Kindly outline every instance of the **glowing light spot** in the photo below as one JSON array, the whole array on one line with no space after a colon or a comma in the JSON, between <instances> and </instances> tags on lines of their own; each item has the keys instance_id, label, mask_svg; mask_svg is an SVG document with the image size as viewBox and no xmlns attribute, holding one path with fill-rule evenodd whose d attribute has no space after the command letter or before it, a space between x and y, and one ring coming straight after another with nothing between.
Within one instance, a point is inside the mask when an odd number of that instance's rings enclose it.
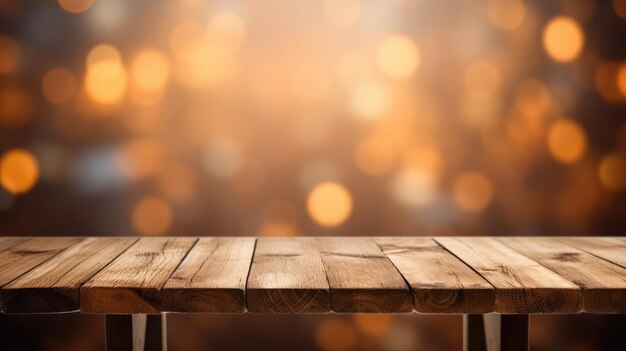
<instances>
[{"instance_id":1,"label":"glowing light spot","mask_svg":"<svg viewBox=\"0 0 626 351\"><path fill-rule=\"evenodd\" d=\"M143 235L162 235L170 228L173 215L170 207L167 202L157 197L149 196L143 198L135 204L132 213L132 221L134 229Z\"/></svg>"},{"instance_id":2,"label":"glowing light spot","mask_svg":"<svg viewBox=\"0 0 626 351\"><path fill-rule=\"evenodd\" d=\"M25 193L32 189L39 177L40 171L38 161L32 153L23 149L12 149L4 153L0 161L0 182L7 191L13 194L20 194Z\"/></svg>"},{"instance_id":3,"label":"glowing light spot","mask_svg":"<svg viewBox=\"0 0 626 351\"><path fill-rule=\"evenodd\" d=\"M291 236L298 235L297 220L297 210L291 203L281 200L275 200L270 203L264 211L263 216L263 222L261 227L258 232L259 235L264 236Z\"/></svg>"},{"instance_id":4,"label":"glowing light spot","mask_svg":"<svg viewBox=\"0 0 626 351\"><path fill-rule=\"evenodd\" d=\"M549 129L547 142L550 154L558 161L562 163L569 164L576 162L584 156L587 146L587 139L584 130L580 124L572 120L566 119L559 119L552 123Z\"/></svg>"},{"instance_id":5,"label":"glowing light spot","mask_svg":"<svg viewBox=\"0 0 626 351\"><path fill-rule=\"evenodd\" d=\"M486 60L480 60L472 63L465 69L464 76L464 84L467 91L471 96L478 98L487 98L493 96L499 89L501 82L501 75L500 71L496 65Z\"/></svg>"},{"instance_id":6,"label":"glowing light spot","mask_svg":"<svg viewBox=\"0 0 626 351\"><path fill-rule=\"evenodd\" d=\"M364 120L373 120L382 117L385 113L389 111L391 103L391 97L389 91L380 85L372 82L366 82L358 85L353 89L350 101L350 108L355 117Z\"/></svg>"},{"instance_id":7,"label":"glowing light spot","mask_svg":"<svg viewBox=\"0 0 626 351\"><path fill-rule=\"evenodd\" d=\"M155 103L160 97L163 90L169 79L169 63L166 57L158 51L151 49L145 49L137 54L133 60L131 66L131 79L135 90L133 92L133 100L137 103L143 105L150 105Z\"/></svg>"},{"instance_id":8,"label":"glowing light spot","mask_svg":"<svg viewBox=\"0 0 626 351\"><path fill-rule=\"evenodd\" d=\"M433 201L437 195L437 182L435 177L431 172L417 168L406 168L399 173L393 178L391 186L392 194L397 201L403 205L410 207L418 207L423 206Z\"/></svg>"},{"instance_id":9,"label":"glowing light spot","mask_svg":"<svg viewBox=\"0 0 626 351\"><path fill-rule=\"evenodd\" d=\"M625 96L622 92L620 85L620 75L621 67L619 63L615 62L604 62L597 68L594 80L595 86L598 92L605 101L613 103L624 100Z\"/></svg>"},{"instance_id":10,"label":"glowing light spot","mask_svg":"<svg viewBox=\"0 0 626 351\"><path fill-rule=\"evenodd\" d=\"M314 221L323 226L328 227L335 227L345 222L350 215L352 211L353 204L351 195L345 187L338 183L334 182L324 182L316 186L309 194L307 198L307 209L310 216Z\"/></svg>"},{"instance_id":11,"label":"glowing light spot","mask_svg":"<svg viewBox=\"0 0 626 351\"><path fill-rule=\"evenodd\" d=\"M601 160L598 173L601 184L608 190L617 192L626 189L626 159L621 153L612 153L603 157Z\"/></svg>"},{"instance_id":12,"label":"glowing light spot","mask_svg":"<svg viewBox=\"0 0 626 351\"><path fill-rule=\"evenodd\" d=\"M228 53L237 52L245 41L246 35L246 27L240 16L231 12L219 12L212 16L209 22L207 30L207 35L209 40L216 42L217 46Z\"/></svg>"},{"instance_id":13,"label":"glowing light spot","mask_svg":"<svg viewBox=\"0 0 626 351\"><path fill-rule=\"evenodd\" d=\"M353 327L350 324L343 320L330 317L322 321L322 322L318 327L316 333L316 339L320 348L325 351L346 351L351 349L355 346L356 340L356 334Z\"/></svg>"},{"instance_id":14,"label":"glowing light spot","mask_svg":"<svg viewBox=\"0 0 626 351\"><path fill-rule=\"evenodd\" d=\"M0 74L5 74L11 72L17 65L19 61L20 55L20 50L18 44L11 38L5 35L0 35Z\"/></svg>"},{"instance_id":15,"label":"glowing light spot","mask_svg":"<svg viewBox=\"0 0 626 351\"><path fill-rule=\"evenodd\" d=\"M486 208L491 201L493 192L491 183L484 175L478 172L468 172L462 174L455 179L453 186L453 197L456 203L461 209L472 212L480 211Z\"/></svg>"},{"instance_id":16,"label":"glowing light spot","mask_svg":"<svg viewBox=\"0 0 626 351\"><path fill-rule=\"evenodd\" d=\"M361 142L357 147L355 157L356 163L360 170L369 175L374 176L379 176L388 173L393 166L394 156L394 151L390 142L380 138L369 138Z\"/></svg>"},{"instance_id":17,"label":"glowing light spot","mask_svg":"<svg viewBox=\"0 0 626 351\"><path fill-rule=\"evenodd\" d=\"M376 337L380 337L384 335L390 329L392 322L392 316L389 314L354 314L353 317L357 328L366 334Z\"/></svg>"},{"instance_id":18,"label":"glowing light spot","mask_svg":"<svg viewBox=\"0 0 626 351\"><path fill-rule=\"evenodd\" d=\"M578 57L583 48L585 39L583 31L578 23L574 19L563 16L558 16L549 21L544 30L543 35L543 46L550 57L556 61L565 63L570 62Z\"/></svg>"},{"instance_id":19,"label":"glowing light spot","mask_svg":"<svg viewBox=\"0 0 626 351\"><path fill-rule=\"evenodd\" d=\"M621 93L623 97L626 97L626 63L622 63L618 71L617 80L617 84Z\"/></svg>"},{"instance_id":20,"label":"glowing light spot","mask_svg":"<svg viewBox=\"0 0 626 351\"><path fill-rule=\"evenodd\" d=\"M33 99L27 91L19 87L18 87L7 84L0 86L0 126L7 127L16 127L24 125L32 116L33 108Z\"/></svg>"},{"instance_id":21,"label":"glowing light spot","mask_svg":"<svg viewBox=\"0 0 626 351\"><path fill-rule=\"evenodd\" d=\"M121 57L117 49L109 45L102 44L93 48L89 53L87 59L87 73L85 79L85 89L89 97L96 103L106 105L112 105L117 103L124 97L127 86L127 80L125 70L121 63Z\"/></svg>"},{"instance_id":22,"label":"glowing light spot","mask_svg":"<svg viewBox=\"0 0 626 351\"><path fill-rule=\"evenodd\" d=\"M158 140L150 138L141 138L122 144L118 151L117 164L122 174L128 178L134 180L140 180L155 174L161 169L164 157L164 151L162 145Z\"/></svg>"},{"instance_id":23,"label":"glowing light spot","mask_svg":"<svg viewBox=\"0 0 626 351\"><path fill-rule=\"evenodd\" d=\"M360 0L325 0L323 6L325 17L332 25L340 27L349 26L355 23L358 19L360 14L361 8Z\"/></svg>"},{"instance_id":24,"label":"glowing light spot","mask_svg":"<svg viewBox=\"0 0 626 351\"><path fill-rule=\"evenodd\" d=\"M519 0L490 0L487 4L486 12L489 20L495 26L508 30L513 30L519 27L524 20L526 11L523 2Z\"/></svg>"},{"instance_id":25,"label":"glowing light spot","mask_svg":"<svg viewBox=\"0 0 626 351\"><path fill-rule=\"evenodd\" d=\"M64 10L69 13L76 14L84 12L90 8L93 4L95 0L58 0L60 7Z\"/></svg>"},{"instance_id":26,"label":"glowing light spot","mask_svg":"<svg viewBox=\"0 0 626 351\"><path fill-rule=\"evenodd\" d=\"M623 19L626 19L626 0L613 0L613 7L616 14Z\"/></svg>"},{"instance_id":27,"label":"glowing light spot","mask_svg":"<svg viewBox=\"0 0 626 351\"><path fill-rule=\"evenodd\" d=\"M551 95L549 90L542 82L536 79L526 79L518 84L515 91L515 106L521 113L528 117L534 118L542 116L549 109L551 102Z\"/></svg>"},{"instance_id":28,"label":"glowing light spot","mask_svg":"<svg viewBox=\"0 0 626 351\"><path fill-rule=\"evenodd\" d=\"M45 98L50 102L54 104L64 104L71 100L75 93L77 85L76 79L73 73L67 69L62 67L57 67L48 71L45 75L42 81L42 91Z\"/></svg>"},{"instance_id":29,"label":"glowing light spot","mask_svg":"<svg viewBox=\"0 0 626 351\"><path fill-rule=\"evenodd\" d=\"M383 72L392 78L403 79L408 78L416 72L420 61L420 54L418 49L414 42L408 37L400 35L392 35L384 40L378 49L377 56L378 64Z\"/></svg>"}]
</instances>

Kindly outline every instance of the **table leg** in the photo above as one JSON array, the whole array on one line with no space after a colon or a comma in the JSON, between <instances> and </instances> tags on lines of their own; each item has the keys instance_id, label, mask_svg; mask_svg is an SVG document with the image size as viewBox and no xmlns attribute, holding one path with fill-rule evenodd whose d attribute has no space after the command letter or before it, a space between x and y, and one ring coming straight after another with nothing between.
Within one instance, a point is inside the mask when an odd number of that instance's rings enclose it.
<instances>
[{"instance_id":1,"label":"table leg","mask_svg":"<svg viewBox=\"0 0 626 351\"><path fill-rule=\"evenodd\" d=\"M156 315L134 314L136 315L105 315L106 351L165 351L167 348L166 335L166 314Z\"/></svg>"},{"instance_id":2,"label":"table leg","mask_svg":"<svg viewBox=\"0 0 626 351\"><path fill-rule=\"evenodd\" d=\"M482 315L464 315L464 351L528 351L529 347L528 340L528 334L529 320L527 314L515 315L486 314Z\"/></svg>"}]
</instances>

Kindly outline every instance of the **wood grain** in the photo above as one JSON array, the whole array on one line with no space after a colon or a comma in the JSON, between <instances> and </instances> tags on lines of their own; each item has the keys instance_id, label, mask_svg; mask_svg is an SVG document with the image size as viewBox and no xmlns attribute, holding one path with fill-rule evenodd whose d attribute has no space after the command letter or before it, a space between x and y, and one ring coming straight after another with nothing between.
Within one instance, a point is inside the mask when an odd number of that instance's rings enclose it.
<instances>
[{"instance_id":1,"label":"wood grain","mask_svg":"<svg viewBox=\"0 0 626 351\"><path fill-rule=\"evenodd\" d=\"M20 276L58 254L65 249L79 242L81 239L75 238L58 237L54 238L40 237L30 239L9 247L0 252L0 287L4 286ZM0 300L0 307L5 304Z\"/></svg>"},{"instance_id":2,"label":"wood grain","mask_svg":"<svg viewBox=\"0 0 626 351\"><path fill-rule=\"evenodd\" d=\"M521 237L510 237L497 240L534 260L580 286L582 290L583 312L602 313L626 313L626 269L568 245L553 238Z\"/></svg>"},{"instance_id":3,"label":"wood grain","mask_svg":"<svg viewBox=\"0 0 626 351\"><path fill-rule=\"evenodd\" d=\"M495 292L493 287L479 275L461 261L430 238L420 237L389 237L373 239L410 285L413 293L415 311L425 313L486 313L494 311L495 305Z\"/></svg>"},{"instance_id":4,"label":"wood grain","mask_svg":"<svg viewBox=\"0 0 626 351\"><path fill-rule=\"evenodd\" d=\"M201 238L166 283L163 289L164 310L168 311L185 312L207 312L240 313L245 312L245 286L252 259L256 238Z\"/></svg>"},{"instance_id":5,"label":"wood grain","mask_svg":"<svg viewBox=\"0 0 626 351\"><path fill-rule=\"evenodd\" d=\"M581 311L582 292L578 286L529 258L506 246L493 238L481 237L442 237L434 239L471 267L496 288L496 312L505 313L572 313Z\"/></svg>"},{"instance_id":6,"label":"wood grain","mask_svg":"<svg viewBox=\"0 0 626 351\"><path fill-rule=\"evenodd\" d=\"M132 238L88 238L69 248L3 287L1 293L5 312L14 313L43 313L75 311L79 309L79 291L81 285L114 259L138 239Z\"/></svg>"},{"instance_id":7,"label":"wood grain","mask_svg":"<svg viewBox=\"0 0 626 351\"><path fill-rule=\"evenodd\" d=\"M366 312L371 313L385 312L389 313L410 312L414 309L408 286L398 271L371 238L346 238L324 238L320 241L322 259L327 275L330 288L331 309L335 312L356 313Z\"/></svg>"},{"instance_id":8,"label":"wood grain","mask_svg":"<svg viewBox=\"0 0 626 351\"><path fill-rule=\"evenodd\" d=\"M557 239L565 243L582 250L626 268L626 238L622 237L565 237Z\"/></svg>"},{"instance_id":9,"label":"wood grain","mask_svg":"<svg viewBox=\"0 0 626 351\"><path fill-rule=\"evenodd\" d=\"M130 314L143 313L160 313L162 304L161 289L170 276L178 266L197 240L197 238L175 238L156 237L152 238L142 238L82 286L80 292L80 307L82 312Z\"/></svg>"},{"instance_id":10,"label":"wood grain","mask_svg":"<svg viewBox=\"0 0 626 351\"><path fill-rule=\"evenodd\" d=\"M11 247L26 241L30 239L29 237L0 237L0 251L6 250L7 249Z\"/></svg>"},{"instance_id":11,"label":"wood grain","mask_svg":"<svg viewBox=\"0 0 626 351\"><path fill-rule=\"evenodd\" d=\"M301 237L297 238L258 238L247 284L246 293L246 301L248 310L252 312L271 313L322 313L330 311L329 285L319 251L319 243L320 239Z\"/></svg>"}]
</instances>

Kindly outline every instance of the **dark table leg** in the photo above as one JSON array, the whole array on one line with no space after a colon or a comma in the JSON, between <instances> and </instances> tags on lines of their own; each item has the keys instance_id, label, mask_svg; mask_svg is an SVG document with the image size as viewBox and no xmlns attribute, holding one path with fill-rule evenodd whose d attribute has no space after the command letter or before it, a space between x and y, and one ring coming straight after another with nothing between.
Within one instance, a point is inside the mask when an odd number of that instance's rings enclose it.
<instances>
[{"instance_id":1,"label":"dark table leg","mask_svg":"<svg viewBox=\"0 0 626 351\"><path fill-rule=\"evenodd\" d=\"M164 351L167 349L166 336L166 329L165 314L159 315L105 315L106 351Z\"/></svg>"},{"instance_id":2,"label":"dark table leg","mask_svg":"<svg viewBox=\"0 0 626 351\"><path fill-rule=\"evenodd\" d=\"M484 315L464 315L464 351L529 351L528 335L529 327L529 320L527 314L513 315L488 314Z\"/></svg>"}]
</instances>

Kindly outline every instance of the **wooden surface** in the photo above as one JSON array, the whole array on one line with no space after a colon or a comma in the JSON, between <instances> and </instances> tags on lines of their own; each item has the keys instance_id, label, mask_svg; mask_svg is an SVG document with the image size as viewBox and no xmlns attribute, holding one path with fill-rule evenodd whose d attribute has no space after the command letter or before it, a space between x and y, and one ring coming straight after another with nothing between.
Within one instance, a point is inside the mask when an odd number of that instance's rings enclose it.
<instances>
[{"instance_id":1,"label":"wooden surface","mask_svg":"<svg viewBox=\"0 0 626 351\"><path fill-rule=\"evenodd\" d=\"M506 246L493 238L483 237L444 237L435 239L440 244L471 267L496 288L495 307L496 311L504 313L542 313L565 312L578 312L581 308L582 293L577 285L555 273L549 269Z\"/></svg>"},{"instance_id":2,"label":"wooden surface","mask_svg":"<svg viewBox=\"0 0 626 351\"><path fill-rule=\"evenodd\" d=\"M0 241L0 297L5 313L46 313L79 310L86 313L125 314L172 312L267 313L356 313L360 312L481 313L626 313L626 238L466 237L400 237L394 238L334 237L314 238L310 237L260 238L233 237L205 238L182 237L120 238L20 238L2 237Z\"/></svg>"},{"instance_id":3,"label":"wooden surface","mask_svg":"<svg viewBox=\"0 0 626 351\"><path fill-rule=\"evenodd\" d=\"M586 252L567 245L553 238L540 238L528 237L514 238L498 239L506 245L534 260L580 286L583 294L583 311L594 313L626 313L626 270L616 265Z\"/></svg>"},{"instance_id":4,"label":"wooden surface","mask_svg":"<svg viewBox=\"0 0 626 351\"><path fill-rule=\"evenodd\" d=\"M196 238L142 238L116 259L82 286L80 291L81 311L96 313L117 313L121 314L144 313L161 313L161 289L167 280L185 257L197 240Z\"/></svg>"},{"instance_id":5,"label":"wooden surface","mask_svg":"<svg viewBox=\"0 0 626 351\"><path fill-rule=\"evenodd\" d=\"M376 238L375 241L398 269L412 288L416 311L426 313L485 313L494 311L495 292L492 286L473 270L430 238L416 237L393 237L389 238Z\"/></svg>"},{"instance_id":6,"label":"wooden surface","mask_svg":"<svg viewBox=\"0 0 626 351\"><path fill-rule=\"evenodd\" d=\"M188 312L207 312L240 313L245 312L245 287L255 245L255 238L201 238L163 287L163 296L165 309L169 311Z\"/></svg>"},{"instance_id":7,"label":"wooden surface","mask_svg":"<svg viewBox=\"0 0 626 351\"><path fill-rule=\"evenodd\" d=\"M254 256L247 283L246 293L248 310L252 312L275 313L321 313L330 311L329 285L320 254L320 239L314 238L258 238Z\"/></svg>"}]
</instances>

